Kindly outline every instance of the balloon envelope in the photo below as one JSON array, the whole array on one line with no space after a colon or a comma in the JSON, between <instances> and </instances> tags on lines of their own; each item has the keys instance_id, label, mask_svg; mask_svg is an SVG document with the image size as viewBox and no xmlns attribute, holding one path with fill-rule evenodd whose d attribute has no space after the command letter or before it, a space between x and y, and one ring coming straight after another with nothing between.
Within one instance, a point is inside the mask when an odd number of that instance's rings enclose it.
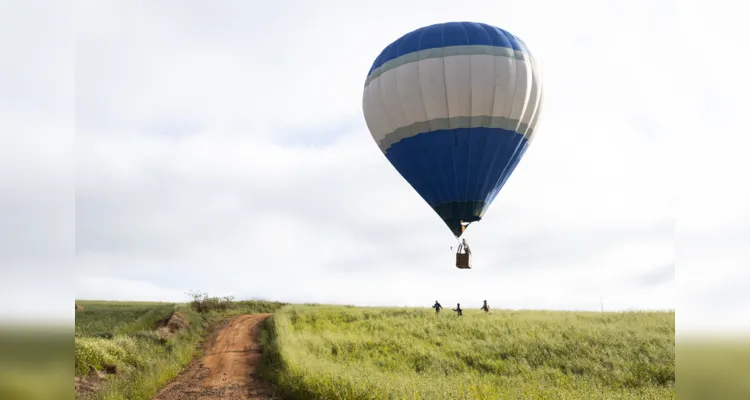
<instances>
[{"instance_id":1,"label":"balloon envelope","mask_svg":"<svg viewBox=\"0 0 750 400\"><path fill-rule=\"evenodd\" d=\"M363 110L366 122L375 141L392 165L443 220L457 238L463 234L463 224L480 220L517 165L530 143L538 120L542 95L540 76L533 57L523 42L505 30L482 23L466 22L449 22L424 27L406 34L386 47L375 60L366 78L363 96Z\"/></svg>"}]
</instances>

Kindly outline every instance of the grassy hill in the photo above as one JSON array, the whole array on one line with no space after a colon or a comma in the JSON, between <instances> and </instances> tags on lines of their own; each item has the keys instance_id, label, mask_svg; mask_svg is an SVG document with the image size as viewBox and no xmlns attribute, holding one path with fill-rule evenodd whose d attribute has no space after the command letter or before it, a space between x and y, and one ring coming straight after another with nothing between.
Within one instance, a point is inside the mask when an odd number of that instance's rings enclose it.
<instances>
[{"instance_id":1,"label":"grassy hill","mask_svg":"<svg viewBox=\"0 0 750 400\"><path fill-rule=\"evenodd\" d=\"M286 305L281 303L248 301L238 302L205 298L201 305L153 303L79 302L85 309L76 312L75 365L76 376L83 381L90 378L90 370L104 371L114 366L118 371L98 381L94 391L80 390L76 397L83 399L149 399L170 379L178 374L200 350L198 345L205 335L206 324L228 315L267 312L275 313L267 322L262 338L265 357L263 377L276 383L285 397L291 399L522 399L534 398L567 399L675 399L675 312L589 313L493 310L488 316L477 310L465 310L462 318L445 309L439 316L430 309L408 308L368 308L316 305ZM184 326L172 334L165 330L165 325L176 313Z\"/></svg>"},{"instance_id":2,"label":"grassy hill","mask_svg":"<svg viewBox=\"0 0 750 400\"><path fill-rule=\"evenodd\" d=\"M268 320L268 331L262 341L269 358L264 376L275 381L289 398L390 399L493 399L497 398L602 399L671 399L675 395L674 312L587 313L493 310L489 316L480 311L465 311L462 317L444 311L439 316L429 309L359 308L312 306L287 306Z\"/></svg>"}]
</instances>

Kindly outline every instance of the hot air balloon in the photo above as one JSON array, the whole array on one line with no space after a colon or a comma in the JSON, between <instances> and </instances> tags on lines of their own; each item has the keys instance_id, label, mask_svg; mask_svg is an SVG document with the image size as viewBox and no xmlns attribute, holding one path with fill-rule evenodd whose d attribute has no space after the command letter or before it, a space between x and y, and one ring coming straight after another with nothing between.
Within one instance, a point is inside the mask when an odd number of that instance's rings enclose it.
<instances>
[{"instance_id":1,"label":"hot air balloon","mask_svg":"<svg viewBox=\"0 0 750 400\"><path fill-rule=\"evenodd\" d=\"M375 59L365 80L363 98L363 111L367 126L379 148L399 173L432 208L444 222L458 240L470 223L480 221L518 164L531 142L539 118L542 95L541 77L536 62L523 41L503 29L483 23L469 22L448 22L422 27L404 35L387 46Z\"/></svg>"}]
</instances>

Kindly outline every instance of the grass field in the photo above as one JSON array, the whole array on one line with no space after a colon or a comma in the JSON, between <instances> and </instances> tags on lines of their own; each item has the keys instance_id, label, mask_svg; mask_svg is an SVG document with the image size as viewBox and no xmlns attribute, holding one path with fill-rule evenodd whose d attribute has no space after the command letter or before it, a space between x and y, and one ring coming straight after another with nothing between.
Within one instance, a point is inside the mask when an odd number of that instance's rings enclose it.
<instances>
[{"instance_id":1,"label":"grass field","mask_svg":"<svg viewBox=\"0 0 750 400\"><path fill-rule=\"evenodd\" d=\"M494 310L489 316L473 310L458 318L448 311L437 317L431 309L365 308L299 305L257 301L233 302L199 312L185 304L98 302L77 302L86 308L76 313L75 366L77 376L87 373L89 366L118 365L118 373L110 376L98 392L77 398L148 400L171 378L177 375L199 350L206 323L228 315L273 312L262 338L266 361L263 376L276 382L287 399L454 399L675 399L675 366L674 313L580 313ZM45 330L0 330L0 398L27 400L69 397L72 367L65 355L70 353L69 331L53 331ZM717 339L677 344L680 399L747 399L750 390L746 377L750 370L750 344L746 340L731 343ZM182 312L190 322L190 327L167 339L159 337L153 327L176 310Z\"/></svg>"},{"instance_id":2,"label":"grass field","mask_svg":"<svg viewBox=\"0 0 750 400\"><path fill-rule=\"evenodd\" d=\"M263 343L268 359L264 375L278 384L288 398L365 399L494 399L498 398L527 399L675 399L674 312L586 313L528 311L493 311L489 316L477 311L468 311L460 318L450 312L439 315L428 309L371 309L339 307L287 306L270 319Z\"/></svg>"},{"instance_id":3,"label":"grass field","mask_svg":"<svg viewBox=\"0 0 750 400\"><path fill-rule=\"evenodd\" d=\"M110 374L95 391L88 392L80 391L76 397L80 399L103 400L150 400L164 384L177 375L197 354L207 323L227 315L251 313L272 312L281 307L282 303L255 301L225 302L219 307L208 307L200 313L188 304L106 302L92 301L77 301L84 309L76 312L75 341L75 375L82 378L88 376L91 368L98 371L114 366L117 370L117 374ZM175 312L188 322L187 327L171 335L156 329Z\"/></svg>"},{"instance_id":4,"label":"grass field","mask_svg":"<svg viewBox=\"0 0 750 400\"><path fill-rule=\"evenodd\" d=\"M132 333L145 330L151 330L157 322L170 316L175 309L176 304L161 303L113 302L93 301L82 301L77 303L85 308L76 312L75 336L100 337L109 337L120 334Z\"/></svg>"},{"instance_id":5,"label":"grass field","mask_svg":"<svg viewBox=\"0 0 750 400\"><path fill-rule=\"evenodd\" d=\"M100 371L111 365L117 368L117 373L108 375L105 381L92 392L80 392L77 397L84 399L147 399L152 397L160 387L177 374L194 357L204 329L202 316L186 306L180 306L172 304L110 304L98 303L83 303L85 309L77 312L75 346L75 376L82 377L88 375L91 368ZM172 337L166 337L155 330L159 321L166 319L175 312L179 312L188 321L189 326Z\"/></svg>"}]
</instances>

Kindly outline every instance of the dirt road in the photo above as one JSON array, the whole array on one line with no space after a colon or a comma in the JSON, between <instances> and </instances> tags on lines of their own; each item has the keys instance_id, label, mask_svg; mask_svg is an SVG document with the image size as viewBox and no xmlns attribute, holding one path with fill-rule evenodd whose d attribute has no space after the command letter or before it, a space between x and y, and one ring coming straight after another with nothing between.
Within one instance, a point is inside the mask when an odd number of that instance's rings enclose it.
<instances>
[{"instance_id":1,"label":"dirt road","mask_svg":"<svg viewBox=\"0 0 750 400\"><path fill-rule=\"evenodd\" d=\"M262 321L271 314L234 316L225 326L220 328L209 342L204 357L189 366L186 371L162 390L153 400L258 400L277 399L268 385L255 379L254 373L261 360L261 353L258 341Z\"/></svg>"}]
</instances>

